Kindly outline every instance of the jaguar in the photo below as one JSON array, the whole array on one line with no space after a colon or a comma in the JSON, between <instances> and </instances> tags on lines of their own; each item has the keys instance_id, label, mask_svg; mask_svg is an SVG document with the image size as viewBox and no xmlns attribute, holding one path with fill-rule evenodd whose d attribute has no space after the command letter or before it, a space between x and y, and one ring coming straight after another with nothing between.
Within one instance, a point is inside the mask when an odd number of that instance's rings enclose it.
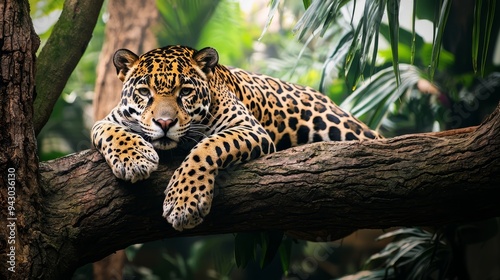
<instances>
[{"instance_id":1,"label":"jaguar","mask_svg":"<svg viewBox=\"0 0 500 280\"><path fill-rule=\"evenodd\" d=\"M163 216L178 231L192 228L201 223L210 210L214 192L214 182L219 170L297 145L321 141L367 140L382 138L379 134L339 107L323 94L311 88L290 83L271 77L221 65L217 51L209 47L198 50L189 47L176 45L154 49L139 56L127 49L117 50L112 58L118 77L123 83L120 103L105 118L95 123L91 132L92 143L103 156L117 178L134 183L147 178L157 169L159 162L158 151L172 149L190 141L194 145L182 163L174 172L165 191Z\"/></svg>"}]
</instances>

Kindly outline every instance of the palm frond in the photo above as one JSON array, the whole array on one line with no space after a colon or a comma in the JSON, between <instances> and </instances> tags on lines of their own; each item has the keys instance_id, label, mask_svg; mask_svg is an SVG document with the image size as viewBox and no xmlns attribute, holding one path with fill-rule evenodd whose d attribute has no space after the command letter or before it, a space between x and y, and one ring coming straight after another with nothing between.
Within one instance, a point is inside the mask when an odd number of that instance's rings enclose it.
<instances>
[{"instance_id":1,"label":"palm frond","mask_svg":"<svg viewBox=\"0 0 500 280\"><path fill-rule=\"evenodd\" d=\"M388 0L387 5L387 10L388 22L390 33L390 42L391 46L392 56L393 69L395 74L396 82L399 86L400 82L399 61L398 44L399 46L399 0Z\"/></svg>"},{"instance_id":2,"label":"palm frond","mask_svg":"<svg viewBox=\"0 0 500 280\"><path fill-rule=\"evenodd\" d=\"M179 44L191 46L196 46L201 33L202 29L212 16L220 1L214 1L192 0L188 1L170 0L157 0L157 6L160 14L161 26L156 32L158 36L160 45L166 45Z\"/></svg>"},{"instance_id":3,"label":"palm frond","mask_svg":"<svg viewBox=\"0 0 500 280\"><path fill-rule=\"evenodd\" d=\"M413 88L418 81L423 77L423 73L416 67L408 64L400 64L401 83L399 85L394 82L394 75L392 67L381 70L367 80L365 84L353 92L340 106L342 107L367 123L370 127L375 128L379 126L382 119L389 110L390 106L395 102L409 89Z\"/></svg>"},{"instance_id":4,"label":"palm frond","mask_svg":"<svg viewBox=\"0 0 500 280\"><path fill-rule=\"evenodd\" d=\"M486 20L486 32L483 37L482 63L481 64L481 76L484 76L484 70L485 70L487 54L491 35L491 33L494 23L495 12L496 4L496 0L489 0L488 3L487 15Z\"/></svg>"},{"instance_id":5,"label":"palm frond","mask_svg":"<svg viewBox=\"0 0 500 280\"><path fill-rule=\"evenodd\" d=\"M481 35L483 40L482 44L481 61L479 67L480 75L484 77L484 71L486 63L488 48L491 36L491 33L494 22L496 4L495 0L479 0L475 2L474 19L474 23L472 33L472 59L474 72L477 73L478 71L478 65L479 47L481 39ZM485 20L485 27L484 34L481 34L481 29L483 20L483 17ZM484 11L486 11L486 16L484 18L483 14ZM483 9L483 4L486 4L486 8Z\"/></svg>"},{"instance_id":6,"label":"palm frond","mask_svg":"<svg viewBox=\"0 0 500 280\"><path fill-rule=\"evenodd\" d=\"M220 64L242 65L247 61L248 54L252 47L252 35L247 31L243 25L245 19L240 8L239 3L228 0L219 0L220 4L216 8L211 17L201 29L200 35L197 42L193 47L200 49L209 46L214 48L218 51Z\"/></svg>"},{"instance_id":7,"label":"palm frond","mask_svg":"<svg viewBox=\"0 0 500 280\"><path fill-rule=\"evenodd\" d=\"M275 15L280 2L280 0L270 0L270 9L269 11L267 20L263 30L258 40L259 42L263 37L265 33L266 33L268 28L271 23L274 16Z\"/></svg>"},{"instance_id":8,"label":"palm frond","mask_svg":"<svg viewBox=\"0 0 500 280\"><path fill-rule=\"evenodd\" d=\"M417 1L413 1L412 22L412 26L411 30L412 38L410 45L411 45L411 53L410 64L413 65L414 65L415 56L416 52L416 36L415 25L416 19L417 5Z\"/></svg>"},{"instance_id":9,"label":"palm frond","mask_svg":"<svg viewBox=\"0 0 500 280\"><path fill-rule=\"evenodd\" d=\"M376 61L378 46L378 34L381 21L387 4L387 0L377 0L375 1L366 1L363 10L362 17L353 28L354 32L352 38L348 43L349 49L346 55L344 70L347 83L349 88L354 89L356 84L367 66L373 70ZM313 1L296 25L294 31L298 36L299 40L307 34L318 34L322 37L329 28L337 23L342 16L342 8L352 1L340 0L326 0L324 1ZM396 12L391 23L398 16ZM355 3L353 9L357 8Z\"/></svg>"},{"instance_id":10,"label":"palm frond","mask_svg":"<svg viewBox=\"0 0 500 280\"><path fill-rule=\"evenodd\" d=\"M335 22L341 8L351 1L343 0L325 0L323 1L314 1L308 6L306 11L299 21L297 23L294 29L294 33L298 33L298 37L299 41L306 33L313 33L320 29L320 36L326 31L331 24Z\"/></svg>"},{"instance_id":11,"label":"palm frond","mask_svg":"<svg viewBox=\"0 0 500 280\"><path fill-rule=\"evenodd\" d=\"M430 69L430 77L432 81L436 70L438 66L439 58L440 52L441 54L442 39L445 29L445 27L451 6L452 2L451 0L444 0L441 6L439 11L439 15L437 19L437 25L435 28L435 35L433 39L433 44Z\"/></svg>"},{"instance_id":12,"label":"palm frond","mask_svg":"<svg viewBox=\"0 0 500 280\"><path fill-rule=\"evenodd\" d=\"M358 279L397 279L402 277L406 279L427 279L434 275L444 275L449 264L451 251L449 246L441 240L439 236L417 228L404 228L390 232L379 237L378 240L392 238L394 239L383 249L378 253L371 256L364 265L365 272Z\"/></svg>"},{"instance_id":13,"label":"palm frond","mask_svg":"<svg viewBox=\"0 0 500 280\"><path fill-rule=\"evenodd\" d=\"M349 44L353 39L354 31L346 25L342 26L346 28L341 28L341 34L339 42L325 61L324 65L322 70L320 83L319 87L319 91L323 92L327 92L327 89L325 88L327 76L339 76L338 73L343 73L343 64L349 50ZM330 68L336 69L336 73L329 73L332 72L327 70Z\"/></svg>"}]
</instances>

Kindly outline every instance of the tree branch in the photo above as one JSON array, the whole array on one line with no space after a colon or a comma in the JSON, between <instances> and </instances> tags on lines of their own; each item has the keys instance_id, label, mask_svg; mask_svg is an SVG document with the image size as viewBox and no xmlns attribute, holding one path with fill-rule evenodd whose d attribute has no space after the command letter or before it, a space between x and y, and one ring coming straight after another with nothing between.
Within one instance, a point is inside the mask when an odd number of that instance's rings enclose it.
<instances>
[{"instance_id":1,"label":"tree branch","mask_svg":"<svg viewBox=\"0 0 500 280\"><path fill-rule=\"evenodd\" d=\"M455 134L439 137L427 135L410 135L377 141L316 143L282 151L220 173L217 179L213 208L203 224L192 230L177 232L161 217L163 192L173 171L180 163L182 156L167 156L168 163L163 163L150 179L135 185L117 180L98 152L90 150L41 164L41 185L44 190L45 238L60 247L49 248L47 257L53 258L57 265L55 269L74 268L105 256L117 249L136 243L171 237L265 230L283 230L301 238L319 241L340 239L357 228L385 228L395 226L438 226L451 223L483 219L500 215L498 191L500 187L500 106L485 123L471 132L458 131L459 137Z\"/></svg>"},{"instance_id":2,"label":"tree branch","mask_svg":"<svg viewBox=\"0 0 500 280\"><path fill-rule=\"evenodd\" d=\"M101 8L104 0L66 0L60 18L54 26L50 37L40 53L37 60L36 85L36 98L34 102L34 123L35 133L38 134L49 118L55 104L66 84L72 72L80 60L91 38Z\"/></svg>"}]
</instances>

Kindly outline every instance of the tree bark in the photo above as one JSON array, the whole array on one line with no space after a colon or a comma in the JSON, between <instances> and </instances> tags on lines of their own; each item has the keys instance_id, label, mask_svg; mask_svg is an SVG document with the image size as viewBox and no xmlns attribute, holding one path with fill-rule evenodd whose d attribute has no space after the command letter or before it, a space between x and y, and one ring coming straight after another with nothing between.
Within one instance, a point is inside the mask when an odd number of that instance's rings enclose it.
<instances>
[{"instance_id":1,"label":"tree bark","mask_svg":"<svg viewBox=\"0 0 500 280\"><path fill-rule=\"evenodd\" d=\"M385 228L395 226L438 226L451 223L484 219L500 215L498 191L500 187L500 106L486 122L474 130L458 130L440 137L427 134L406 136L376 141L315 143L279 152L220 173L217 179L213 207L203 224L192 230L177 232L161 217L163 192L174 169L180 164L183 156L168 152L158 171L149 179L133 185L116 179L99 153L93 149L41 164L40 178L43 191L44 226L41 230L46 236L46 249L52 253L54 270L60 272L97 260L117 250L132 244L172 237L266 230L281 230L300 238L318 241L337 240L357 229L366 228Z\"/></svg>"},{"instance_id":2,"label":"tree bark","mask_svg":"<svg viewBox=\"0 0 500 280\"><path fill-rule=\"evenodd\" d=\"M136 53L140 54L156 47L157 47L156 38L152 31L152 26L157 22L158 16L156 1L152 0L143 1L127 0L110 0L108 3L109 19L106 25L105 36L105 41L101 52L98 66L93 105L94 111L94 119L97 120L103 119L119 102L121 96L122 82L117 78L115 68L113 62L113 55L116 50L123 48L129 49Z\"/></svg>"},{"instance_id":3,"label":"tree bark","mask_svg":"<svg viewBox=\"0 0 500 280\"><path fill-rule=\"evenodd\" d=\"M1 0L0 5L0 72L0 118L1 122L0 133L0 157L1 183L0 194L1 208L0 249L2 268L0 274L2 279L30 279L32 275L41 275L44 264L43 248L31 244L40 244L43 238L40 221L42 220L41 205L41 195L37 179L38 171L38 160L36 152L36 142L33 126L33 100L35 65L35 54L40 42L34 31L29 14L29 1Z\"/></svg>"}]
</instances>

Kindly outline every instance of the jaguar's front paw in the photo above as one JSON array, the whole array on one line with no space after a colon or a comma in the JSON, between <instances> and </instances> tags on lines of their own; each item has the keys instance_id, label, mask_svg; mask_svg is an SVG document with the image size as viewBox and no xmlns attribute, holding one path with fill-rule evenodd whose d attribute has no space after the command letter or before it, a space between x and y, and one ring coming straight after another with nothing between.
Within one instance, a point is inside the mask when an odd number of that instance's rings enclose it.
<instances>
[{"instance_id":1,"label":"jaguar's front paw","mask_svg":"<svg viewBox=\"0 0 500 280\"><path fill-rule=\"evenodd\" d=\"M153 171L157 169L159 160L159 156L150 143L138 136L134 135L133 137L130 136L124 139L117 139L117 145L110 145L105 151L105 157L115 176L121 179L134 183L140 180L147 179Z\"/></svg>"},{"instance_id":2,"label":"jaguar's front paw","mask_svg":"<svg viewBox=\"0 0 500 280\"><path fill-rule=\"evenodd\" d=\"M175 174L165 192L166 197L165 198L163 208L163 216L176 230L181 231L184 229L190 229L202 223L203 219L210 211L213 194L213 184L206 185L203 181L196 181L183 178L175 180ZM180 182L183 182L187 184L181 184Z\"/></svg>"}]
</instances>

